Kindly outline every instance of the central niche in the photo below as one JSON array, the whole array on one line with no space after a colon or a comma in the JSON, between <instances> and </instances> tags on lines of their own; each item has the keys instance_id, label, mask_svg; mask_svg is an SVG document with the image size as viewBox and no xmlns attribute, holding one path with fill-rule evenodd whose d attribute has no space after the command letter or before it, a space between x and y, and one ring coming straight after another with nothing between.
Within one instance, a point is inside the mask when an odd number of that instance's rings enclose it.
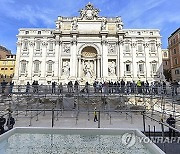
<instances>
[{"instance_id":1,"label":"central niche","mask_svg":"<svg viewBox=\"0 0 180 154\"><path fill-rule=\"evenodd\" d=\"M82 51L82 55L81 53L82 57L83 58L96 58L97 56L97 52L95 48L90 46L87 47L85 47Z\"/></svg>"},{"instance_id":2,"label":"central niche","mask_svg":"<svg viewBox=\"0 0 180 154\"><path fill-rule=\"evenodd\" d=\"M97 73L96 74L97 70L97 67L96 69L97 65L96 66L97 58L97 51L94 47L88 46L84 48L81 53L81 58L82 70L81 70L83 78L84 77L91 78L95 78Z\"/></svg>"}]
</instances>

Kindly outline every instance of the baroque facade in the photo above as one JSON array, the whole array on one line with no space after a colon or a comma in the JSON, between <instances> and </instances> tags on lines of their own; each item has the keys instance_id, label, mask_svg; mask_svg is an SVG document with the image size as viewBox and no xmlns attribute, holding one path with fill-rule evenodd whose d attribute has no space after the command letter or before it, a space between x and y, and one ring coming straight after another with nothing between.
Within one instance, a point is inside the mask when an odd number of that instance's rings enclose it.
<instances>
[{"instance_id":1,"label":"baroque facade","mask_svg":"<svg viewBox=\"0 0 180 154\"><path fill-rule=\"evenodd\" d=\"M108 18L99 16L99 10L95 8L90 2L84 7L86 8L80 10L80 16L76 17L63 17L59 16L56 22L56 29L19 29L17 45L16 70L14 80L15 84L26 84L28 80L31 84L34 80L38 80L40 84L49 84L53 81L66 83L65 82L77 80L83 83L87 81L92 83L95 79L100 81L119 80L123 79L127 81L138 80L147 80L151 81L163 79L162 57L161 48L161 40L160 31L156 29L124 29L121 17Z\"/></svg>"}]
</instances>

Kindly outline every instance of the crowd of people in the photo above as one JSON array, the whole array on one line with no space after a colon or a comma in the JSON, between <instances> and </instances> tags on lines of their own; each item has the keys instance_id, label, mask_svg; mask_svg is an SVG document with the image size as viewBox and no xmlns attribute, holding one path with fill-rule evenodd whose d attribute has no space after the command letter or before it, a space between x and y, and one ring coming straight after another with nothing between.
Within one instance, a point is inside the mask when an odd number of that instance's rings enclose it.
<instances>
[{"instance_id":1,"label":"crowd of people","mask_svg":"<svg viewBox=\"0 0 180 154\"><path fill-rule=\"evenodd\" d=\"M112 93L132 94L152 94L156 95L161 94L167 94L167 88L171 87L172 96L174 96L178 94L178 89L179 85L177 81L172 81L169 85L169 82L167 86L167 82L163 81L160 82L156 81L149 83L148 81L144 81L138 80L137 82L133 81L128 81L126 82L122 79L121 81L117 81L113 82L114 81L105 82L107 81L102 82L95 80L93 84L91 85L87 82L86 81L85 85L80 85L78 81L73 82L71 81L64 85L61 83L51 82L51 86L47 87L51 87L51 93L61 93L65 92L72 93L80 92L89 93L90 91L95 93L114 94ZM25 90L26 93L32 92L34 93L38 93L41 89L41 92L44 86L44 91L48 89L45 89L46 85L39 85L38 81L33 81L32 85L31 86L29 82L27 82ZM8 85L5 81L1 82L1 92L4 93L6 89L10 96L13 90L14 83L12 82L11 81ZM20 86L18 86L18 91L21 91Z\"/></svg>"},{"instance_id":2,"label":"crowd of people","mask_svg":"<svg viewBox=\"0 0 180 154\"><path fill-rule=\"evenodd\" d=\"M146 82L138 80L137 82L133 81L128 81L126 82L122 79L121 81L111 82L113 81L105 82L100 82L95 80L93 84L91 86L87 81L84 86L79 85L78 81L76 81L75 80L74 85L72 81L69 81L67 85L62 85L62 83L61 82L58 86L54 81L52 84L52 93L55 93L57 87L57 91L61 93L63 93L67 87L67 92L70 93L82 92L83 93L89 93L90 91L95 93L114 94L112 93L119 94L117 93L128 94L152 94L156 95L161 94L167 94L167 89L169 85L164 81L160 82L155 81L150 83L147 80ZM174 81L170 83L171 93L172 91L172 96L174 96L178 94L178 89L179 85L177 81ZM91 87L93 87L93 91L92 89Z\"/></svg>"}]
</instances>

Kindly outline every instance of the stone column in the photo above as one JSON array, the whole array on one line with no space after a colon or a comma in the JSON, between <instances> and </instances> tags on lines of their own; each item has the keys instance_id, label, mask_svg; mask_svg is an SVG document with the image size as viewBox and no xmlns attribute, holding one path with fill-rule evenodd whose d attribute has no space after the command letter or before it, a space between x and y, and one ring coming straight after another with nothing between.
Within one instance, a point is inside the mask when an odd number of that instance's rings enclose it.
<instances>
[{"instance_id":1,"label":"stone column","mask_svg":"<svg viewBox=\"0 0 180 154\"><path fill-rule=\"evenodd\" d=\"M81 57L78 57L78 78L82 77L81 76Z\"/></svg>"},{"instance_id":2,"label":"stone column","mask_svg":"<svg viewBox=\"0 0 180 154\"><path fill-rule=\"evenodd\" d=\"M161 42L157 42L157 59L158 57L157 61L158 61L157 67L158 71L157 69L158 72L159 70L160 80L164 80L165 78L163 74L163 68L162 55Z\"/></svg>"},{"instance_id":3,"label":"stone column","mask_svg":"<svg viewBox=\"0 0 180 154\"><path fill-rule=\"evenodd\" d=\"M147 43L145 43L144 46L145 62L145 79L148 80L151 78L151 69L150 63L149 59L150 61L149 54L149 44Z\"/></svg>"},{"instance_id":4,"label":"stone column","mask_svg":"<svg viewBox=\"0 0 180 154\"><path fill-rule=\"evenodd\" d=\"M117 53L116 68L116 72L118 73L116 73L117 77L118 80L120 76L120 64L119 66L120 60L120 54L119 47L119 43L117 41L116 46L116 48L114 48L118 51L114 51Z\"/></svg>"},{"instance_id":5,"label":"stone column","mask_svg":"<svg viewBox=\"0 0 180 154\"><path fill-rule=\"evenodd\" d=\"M101 74L102 76L100 77L104 79L108 77L108 66L107 68L108 64L108 60L107 56L108 52L107 44L106 37L108 33L108 31L101 31L100 34L101 32L102 40L101 39L102 47L102 54L103 52L102 56L101 61L102 59L101 64L102 64L101 67L101 72L102 70Z\"/></svg>"},{"instance_id":6,"label":"stone column","mask_svg":"<svg viewBox=\"0 0 180 154\"><path fill-rule=\"evenodd\" d=\"M120 70L119 71L119 77L121 80L124 76L124 67L123 56L124 58L123 51L123 36L126 34L122 31L118 31L118 33L117 31L118 35L119 49L119 65L118 63L119 67Z\"/></svg>"},{"instance_id":7,"label":"stone column","mask_svg":"<svg viewBox=\"0 0 180 154\"><path fill-rule=\"evenodd\" d=\"M42 48L41 46L42 50L42 56L41 71L41 76L40 80L44 81L45 83L46 77L47 67L46 58L47 52L47 48L48 42L47 44L47 39L43 40L42 41ZM45 84L47 84L46 82Z\"/></svg>"},{"instance_id":8,"label":"stone column","mask_svg":"<svg viewBox=\"0 0 180 154\"><path fill-rule=\"evenodd\" d=\"M100 77L100 73L101 69L100 64L100 57L98 57L97 60L97 76L98 80Z\"/></svg>"},{"instance_id":9,"label":"stone column","mask_svg":"<svg viewBox=\"0 0 180 154\"><path fill-rule=\"evenodd\" d=\"M22 44L21 40L18 39L17 46L16 60L15 67L15 72L14 76L13 81L15 84L16 85L20 84L19 81L20 66L20 58L21 52Z\"/></svg>"},{"instance_id":10,"label":"stone column","mask_svg":"<svg viewBox=\"0 0 180 154\"><path fill-rule=\"evenodd\" d=\"M73 79L77 78L77 56L76 58L77 52L77 38L76 40L77 35L77 31L70 32L72 33L72 38L71 45L72 43L71 48L71 53L70 68L70 77Z\"/></svg>"},{"instance_id":11,"label":"stone column","mask_svg":"<svg viewBox=\"0 0 180 154\"><path fill-rule=\"evenodd\" d=\"M124 76L124 68L123 55L124 57L123 52L123 41L121 37L120 36L119 45L119 53L120 51L119 56L119 70L120 68L119 73L119 77L121 80Z\"/></svg>"},{"instance_id":12,"label":"stone column","mask_svg":"<svg viewBox=\"0 0 180 154\"><path fill-rule=\"evenodd\" d=\"M59 53L60 45L59 46L60 42L59 44L60 39L59 35L56 35L55 44L55 54L54 69L54 80L57 82L59 79L58 75L59 77L59 59L60 55L59 57L60 51Z\"/></svg>"},{"instance_id":13,"label":"stone column","mask_svg":"<svg viewBox=\"0 0 180 154\"><path fill-rule=\"evenodd\" d=\"M62 50L62 41L59 41L59 60L58 58L59 64L59 69L58 67L59 71L59 77L58 75L59 79L61 79L62 73L62 60L61 55L63 51Z\"/></svg>"},{"instance_id":14,"label":"stone column","mask_svg":"<svg viewBox=\"0 0 180 154\"><path fill-rule=\"evenodd\" d=\"M97 79L97 72L96 67L97 69L96 64L96 59L93 60L94 64L94 74Z\"/></svg>"},{"instance_id":15,"label":"stone column","mask_svg":"<svg viewBox=\"0 0 180 154\"><path fill-rule=\"evenodd\" d=\"M136 55L137 57L136 52L136 41L135 43L136 39L134 38L132 39L131 48L131 53L132 57L131 55L132 59L132 66L133 80L138 80L137 71L138 73L137 63L136 58L137 60Z\"/></svg>"},{"instance_id":16,"label":"stone column","mask_svg":"<svg viewBox=\"0 0 180 154\"><path fill-rule=\"evenodd\" d=\"M29 44L29 56L28 67L26 68L27 74L28 72L26 80L31 80L32 83L33 81L32 82L33 78L33 62L34 52L34 48L35 44L34 39L30 39Z\"/></svg>"}]
</instances>

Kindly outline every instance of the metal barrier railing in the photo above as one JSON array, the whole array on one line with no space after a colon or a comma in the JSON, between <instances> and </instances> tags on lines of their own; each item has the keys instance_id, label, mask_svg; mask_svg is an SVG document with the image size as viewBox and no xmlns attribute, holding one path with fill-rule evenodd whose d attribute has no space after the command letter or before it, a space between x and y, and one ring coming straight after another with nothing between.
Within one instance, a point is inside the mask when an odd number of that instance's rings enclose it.
<instances>
[{"instance_id":1,"label":"metal barrier railing","mask_svg":"<svg viewBox=\"0 0 180 154\"><path fill-rule=\"evenodd\" d=\"M179 94L177 93L180 93L180 89L179 87L169 86L163 87L165 86L159 86L153 87L155 86L144 87L146 86L141 87L135 86L136 87L128 86L111 86L103 85L99 87L95 87L91 85L86 86L86 85L71 86L65 85L61 86L57 85L56 86L46 85L38 85L34 86L26 85L19 85L11 86L7 85L5 86L0 86L0 94L70 94L75 93L73 94L83 93L87 93L91 94L95 93L112 94L120 94L118 93L125 94L135 94L154 95L165 95L165 96L170 95L174 96Z\"/></svg>"}]
</instances>

